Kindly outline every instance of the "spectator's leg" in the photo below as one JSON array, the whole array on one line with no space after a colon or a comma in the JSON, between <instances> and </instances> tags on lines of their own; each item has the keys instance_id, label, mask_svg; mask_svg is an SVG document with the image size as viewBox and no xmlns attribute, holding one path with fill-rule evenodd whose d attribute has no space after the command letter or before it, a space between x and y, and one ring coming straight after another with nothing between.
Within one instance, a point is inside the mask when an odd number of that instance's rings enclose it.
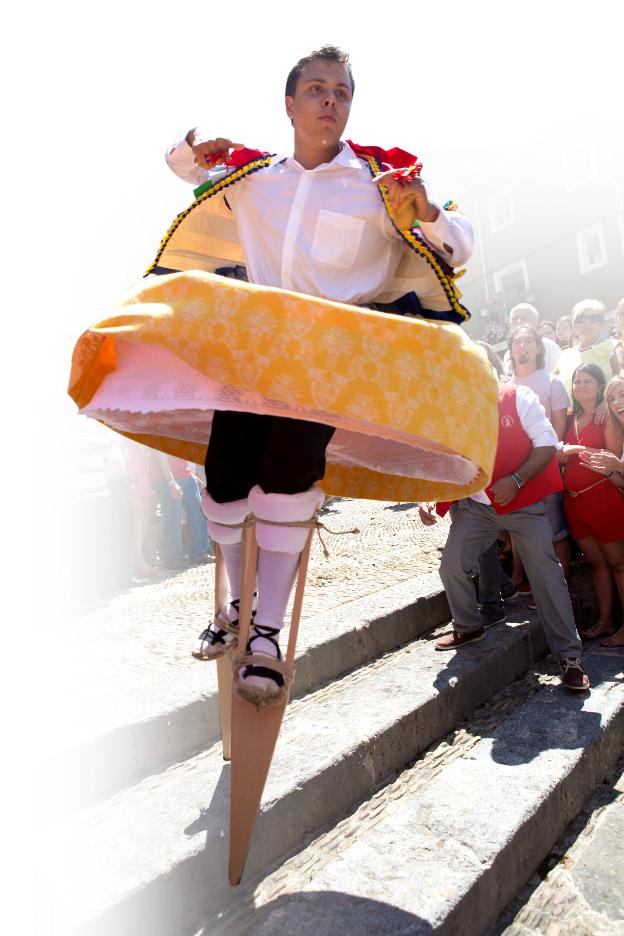
<instances>
[{"instance_id":1,"label":"spectator's leg","mask_svg":"<svg viewBox=\"0 0 624 936\"><path fill-rule=\"evenodd\" d=\"M613 619L613 591L614 579L607 556L606 548L608 544L601 545L593 536L587 536L577 541L588 563L590 564L598 609L598 620L592 628L585 632L585 636L591 639L601 636L606 636L612 632L614 626Z\"/></svg>"},{"instance_id":2,"label":"spectator's leg","mask_svg":"<svg viewBox=\"0 0 624 936\"><path fill-rule=\"evenodd\" d=\"M602 544L611 568L618 592L622 608L624 609L624 541L614 543ZM607 640L602 642L604 646L611 648L624 647L624 624L612 637Z\"/></svg>"},{"instance_id":3,"label":"spectator's leg","mask_svg":"<svg viewBox=\"0 0 624 936\"><path fill-rule=\"evenodd\" d=\"M515 542L513 536L511 536L512 560L512 575L511 577L513 585L517 588L523 586L526 578L526 574Z\"/></svg>"},{"instance_id":4,"label":"spectator's leg","mask_svg":"<svg viewBox=\"0 0 624 936\"><path fill-rule=\"evenodd\" d=\"M479 577L479 603L484 610L495 611L502 609L502 602L500 592L500 581L497 543L495 541L488 549L483 552L478 561Z\"/></svg>"},{"instance_id":5,"label":"spectator's leg","mask_svg":"<svg viewBox=\"0 0 624 936\"><path fill-rule=\"evenodd\" d=\"M571 546L569 536L566 536L553 541L553 545L555 553L562 567L566 581L568 580L569 574L571 550Z\"/></svg>"},{"instance_id":6,"label":"spectator's leg","mask_svg":"<svg viewBox=\"0 0 624 936\"><path fill-rule=\"evenodd\" d=\"M581 654L581 641L577 631L563 570L555 555L552 543L552 531L542 501L506 515L506 525L512 534L537 604L538 613L553 655L559 659L579 658Z\"/></svg>"},{"instance_id":7,"label":"spectator's leg","mask_svg":"<svg viewBox=\"0 0 624 936\"><path fill-rule=\"evenodd\" d=\"M624 608L624 538L622 541L600 544L605 555L611 570L623 610Z\"/></svg>"},{"instance_id":8,"label":"spectator's leg","mask_svg":"<svg viewBox=\"0 0 624 936\"><path fill-rule=\"evenodd\" d=\"M181 484L183 492L182 506L186 512L190 538L190 559L199 559L209 551L209 538L207 530L206 519L203 514L201 508L199 485L195 477L191 476L182 480Z\"/></svg>"},{"instance_id":9,"label":"spectator's leg","mask_svg":"<svg viewBox=\"0 0 624 936\"><path fill-rule=\"evenodd\" d=\"M153 506L151 497L144 497L133 491L131 495L132 505L133 533L133 558L132 563L134 574L138 576L147 576L152 574L154 570L146 556L145 551L150 514Z\"/></svg>"},{"instance_id":10,"label":"spectator's leg","mask_svg":"<svg viewBox=\"0 0 624 936\"><path fill-rule=\"evenodd\" d=\"M454 628L462 633L481 629L483 625L470 575L478 558L497 541L498 518L493 508L476 502L470 499L461 501L453 519L441 558L440 573L454 621Z\"/></svg>"},{"instance_id":11,"label":"spectator's leg","mask_svg":"<svg viewBox=\"0 0 624 936\"><path fill-rule=\"evenodd\" d=\"M499 560L499 586L501 595L504 601L517 595L517 590L511 578L506 573Z\"/></svg>"},{"instance_id":12,"label":"spectator's leg","mask_svg":"<svg viewBox=\"0 0 624 936\"><path fill-rule=\"evenodd\" d=\"M164 536L164 554L162 558L166 561L180 561L183 557L181 533L182 509L182 502L171 495L167 481L163 478L155 482L155 489L163 514Z\"/></svg>"},{"instance_id":13,"label":"spectator's leg","mask_svg":"<svg viewBox=\"0 0 624 936\"><path fill-rule=\"evenodd\" d=\"M570 543L567 524L563 508L563 495L560 491L544 498L546 513L552 529L552 537L555 554L560 562L567 582L569 575L570 553Z\"/></svg>"}]
</instances>

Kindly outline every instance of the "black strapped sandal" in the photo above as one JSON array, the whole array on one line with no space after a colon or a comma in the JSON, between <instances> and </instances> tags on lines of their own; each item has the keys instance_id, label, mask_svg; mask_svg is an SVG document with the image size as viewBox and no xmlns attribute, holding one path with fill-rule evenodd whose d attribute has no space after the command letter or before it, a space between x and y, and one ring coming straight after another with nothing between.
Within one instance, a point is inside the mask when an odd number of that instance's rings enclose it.
<instances>
[{"instance_id":1,"label":"black strapped sandal","mask_svg":"<svg viewBox=\"0 0 624 936\"><path fill-rule=\"evenodd\" d=\"M238 646L239 620L238 616L234 621L230 621L222 611L215 618L214 622L201 632L198 638L199 643L192 653L193 657L201 661L208 661L216 659ZM240 599L235 599L229 603L239 613ZM252 610L252 620L256 612Z\"/></svg>"},{"instance_id":2,"label":"black strapped sandal","mask_svg":"<svg viewBox=\"0 0 624 936\"><path fill-rule=\"evenodd\" d=\"M277 704L282 701L287 694L294 678L294 674L283 661L281 650L275 637L280 633L279 629L255 624L253 635L249 639L245 653L238 656L235 661L234 671L239 677L235 680L234 691L237 697L253 704L259 708ZM258 637L264 637L274 645L277 655L275 659L261 653L254 653L252 643ZM250 676L268 679L268 684L264 687L249 685L247 681Z\"/></svg>"}]
</instances>

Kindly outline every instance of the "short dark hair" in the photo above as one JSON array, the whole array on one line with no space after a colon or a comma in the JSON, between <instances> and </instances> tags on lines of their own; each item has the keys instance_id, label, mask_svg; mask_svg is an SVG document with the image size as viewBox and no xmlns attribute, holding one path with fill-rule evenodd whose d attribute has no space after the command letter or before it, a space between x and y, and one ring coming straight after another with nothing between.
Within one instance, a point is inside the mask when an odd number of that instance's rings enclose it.
<instances>
[{"instance_id":1,"label":"short dark hair","mask_svg":"<svg viewBox=\"0 0 624 936\"><path fill-rule=\"evenodd\" d=\"M291 70L286 81L285 95L290 97L294 96L299 78L304 67L310 63L317 60L332 61L342 65L346 70L351 82L351 92L354 93L354 81L348 54L336 46L326 45L319 49L300 59Z\"/></svg>"},{"instance_id":2,"label":"short dark hair","mask_svg":"<svg viewBox=\"0 0 624 936\"><path fill-rule=\"evenodd\" d=\"M507 341L510 358L510 365L513 373L515 373L515 362L512 353L513 340L517 337L520 331L526 331L530 333L530 337L536 341L536 348L537 352L536 359L536 369L543 369L545 366L545 351L542 338L537 329L529 325L516 325L509 331Z\"/></svg>"}]
</instances>

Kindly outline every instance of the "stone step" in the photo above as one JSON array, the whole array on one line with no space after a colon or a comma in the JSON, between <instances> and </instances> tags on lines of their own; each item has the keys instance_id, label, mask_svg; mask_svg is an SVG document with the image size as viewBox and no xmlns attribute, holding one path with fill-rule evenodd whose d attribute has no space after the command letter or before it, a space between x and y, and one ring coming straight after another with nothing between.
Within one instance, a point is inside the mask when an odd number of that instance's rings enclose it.
<instances>
[{"instance_id":1,"label":"stone step","mask_svg":"<svg viewBox=\"0 0 624 936\"><path fill-rule=\"evenodd\" d=\"M177 687L180 698L172 701L170 696L154 691L149 670L145 672L142 704L117 725L58 752L48 760L45 770L47 795L56 810L66 811L85 806L187 758L211 745L220 737L216 672L214 664L194 661L190 653L192 645L189 641L188 665L195 690L190 693ZM295 684L290 698L296 699L428 631L449 619L448 605L437 573L421 574L319 615L302 620L299 633Z\"/></svg>"},{"instance_id":2,"label":"stone step","mask_svg":"<svg viewBox=\"0 0 624 936\"><path fill-rule=\"evenodd\" d=\"M308 838L349 811L386 778L414 759L422 750L453 728L495 693L521 675L544 650L542 631L535 622L493 629L487 639L455 655L434 652L432 634L392 652L289 705L267 783L246 870L247 879L258 874L287 853L302 847ZM55 918L61 921L59 932L72 932L79 921L90 921L80 932L92 934L179 936L209 912L214 915L233 893L227 882L229 771L217 745L49 829L45 840L53 844L47 865L59 871L50 878Z\"/></svg>"},{"instance_id":3,"label":"stone step","mask_svg":"<svg viewBox=\"0 0 624 936\"><path fill-rule=\"evenodd\" d=\"M540 681L537 693L530 676L496 697L463 728L432 749L338 824L272 872L244 885L215 916L208 910L195 936L238 936L248 932L258 936L333 936L336 932L452 936L486 936L502 911L530 878L587 800L621 757L624 728L623 655L597 649L586 655L586 667L592 679L593 692L576 696L556 686L556 664L541 666L553 675ZM527 933L569 932L552 921L554 928L521 930Z\"/></svg>"},{"instance_id":4,"label":"stone step","mask_svg":"<svg viewBox=\"0 0 624 936\"><path fill-rule=\"evenodd\" d=\"M624 753L610 777L602 783L539 869L498 921L490 936L550 936L554 934L580 933L593 936L624 936L624 889L621 884L621 870L624 863Z\"/></svg>"}]
</instances>

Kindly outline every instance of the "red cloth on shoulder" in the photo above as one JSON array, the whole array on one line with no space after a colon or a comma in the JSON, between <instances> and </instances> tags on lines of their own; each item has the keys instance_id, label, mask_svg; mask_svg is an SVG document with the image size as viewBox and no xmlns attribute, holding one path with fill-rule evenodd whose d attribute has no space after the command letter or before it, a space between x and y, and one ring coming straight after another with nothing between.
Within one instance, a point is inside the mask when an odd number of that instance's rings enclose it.
<instances>
[{"instance_id":1,"label":"red cloth on shoulder","mask_svg":"<svg viewBox=\"0 0 624 936\"><path fill-rule=\"evenodd\" d=\"M254 149L245 148L233 151L225 160L226 165L232 166L237 169L258 158L269 155L268 151L262 151Z\"/></svg>"},{"instance_id":2,"label":"red cloth on shoulder","mask_svg":"<svg viewBox=\"0 0 624 936\"><path fill-rule=\"evenodd\" d=\"M365 146L357 144L350 140L346 140L349 145L358 156L363 155L367 155L372 156L379 161L384 169L394 169L407 168L418 162L417 157L399 148L393 148L387 151L377 146Z\"/></svg>"},{"instance_id":3,"label":"red cloth on shoulder","mask_svg":"<svg viewBox=\"0 0 624 936\"><path fill-rule=\"evenodd\" d=\"M408 152L396 147L387 151L377 146L365 146L357 144L350 140L346 140L348 144L357 155L371 155L379 161L384 169L396 169L407 168L418 162L418 158ZM226 164L232 166L237 169L256 159L270 154L268 152L249 148L243 148L232 152L225 160Z\"/></svg>"}]
</instances>

